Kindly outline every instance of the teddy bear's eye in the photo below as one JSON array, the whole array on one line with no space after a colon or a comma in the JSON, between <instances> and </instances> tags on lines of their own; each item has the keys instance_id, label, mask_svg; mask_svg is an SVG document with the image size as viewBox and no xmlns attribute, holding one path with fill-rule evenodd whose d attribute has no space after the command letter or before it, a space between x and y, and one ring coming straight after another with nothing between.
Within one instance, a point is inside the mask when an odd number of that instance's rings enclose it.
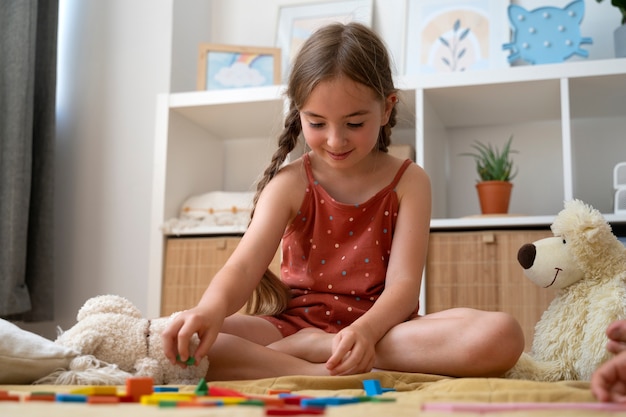
<instances>
[{"instance_id":1,"label":"teddy bear's eye","mask_svg":"<svg viewBox=\"0 0 626 417\"><path fill-rule=\"evenodd\" d=\"M565 246L566 243L566 240L564 239L563 238L562 242Z\"/></svg>"}]
</instances>

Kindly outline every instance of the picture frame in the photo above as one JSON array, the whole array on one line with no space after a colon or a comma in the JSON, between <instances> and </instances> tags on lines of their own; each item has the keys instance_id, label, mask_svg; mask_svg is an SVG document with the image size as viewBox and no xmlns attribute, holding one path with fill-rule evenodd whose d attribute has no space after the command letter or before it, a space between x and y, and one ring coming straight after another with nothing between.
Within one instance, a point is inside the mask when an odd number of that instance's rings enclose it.
<instances>
[{"instance_id":1,"label":"picture frame","mask_svg":"<svg viewBox=\"0 0 626 417\"><path fill-rule=\"evenodd\" d=\"M508 67L506 53L501 46L510 40L510 31L507 12L508 1L494 0L408 0L405 48L405 75L469 71Z\"/></svg>"},{"instance_id":2,"label":"picture frame","mask_svg":"<svg viewBox=\"0 0 626 417\"><path fill-rule=\"evenodd\" d=\"M327 24L334 22L348 23L354 21L360 22L371 28L373 12L373 0L349 0L323 3L293 5L280 7L279 11L276 44L282 50L282 60L281 67L284 80L288 77L290 63L304 41L317 29Z\"/></svg>"},{"instance_id":3,"label":"picture frame","mask_svg":"<svg viewBox=\"0 0 626 417\"><path fill-rule=\"evenodd\" d=\"M198 50L198 62L197 89L201 91L264 86L281 84L281 52L280 48L227 45L222 44L200 43Z\"/></svg>"}]
</instances>

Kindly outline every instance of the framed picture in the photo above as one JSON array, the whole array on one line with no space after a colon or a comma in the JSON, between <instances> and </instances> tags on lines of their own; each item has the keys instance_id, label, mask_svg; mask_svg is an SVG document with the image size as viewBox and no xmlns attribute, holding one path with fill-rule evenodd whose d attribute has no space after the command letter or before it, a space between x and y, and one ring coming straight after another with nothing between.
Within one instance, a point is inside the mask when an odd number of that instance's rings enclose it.
<instances>
[{"instance_id":1,"label":"framed picture","mask_svg":"<svg viewBox=\"0 0 626 417\"><path fill-rule=\"evenodd\" d=\"M506 52L502 50L502 44L509 42L510 34L507 12L508 2L499 0L408 0L406 40L405 45L405 74L454 72L469 71L491 68L498 68L507 66Z\"/></svg>"},{"instance_id":2,"label":"framed picture","mask_svg":"<svg viewBox=\"0 0 626 417\"><path fill-rule=\"evenodd\" d=\"M212 90L263 86L281 83L281 52L279 48L266 48L212 44L200 44L199 49L197 90Z\"/></svg>"},{"instance_id":3,"label":"framed picture","mask_svg":"<svg viewBox=\"0 0 626 417\"><path fill-rule=\"evenodd\" d=\"M372 20L373 0L353 0L349 1L337 1L331 2L289 6L282 6L279 11L276 45L282 50L282 61L281 65L283 77L287 78L291 61L304 41L317 29L327 24L334 22L348 23L354 21L360 22L370 27Z\"/></svg>"}]
</instances>

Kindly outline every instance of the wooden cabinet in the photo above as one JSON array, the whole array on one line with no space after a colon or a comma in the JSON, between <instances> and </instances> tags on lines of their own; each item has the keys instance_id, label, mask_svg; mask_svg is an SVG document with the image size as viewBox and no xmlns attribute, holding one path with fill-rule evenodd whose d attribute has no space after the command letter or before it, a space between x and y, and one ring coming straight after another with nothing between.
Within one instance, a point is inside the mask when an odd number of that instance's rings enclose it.
<instances>
[{"instance_id":1,"label":"wooden cabinet","mask_svg":"<svg viewBox=\"0 0 626 417\"><path fill-rule=\"evenodd\" d=\"M240 241L240 237L204 237L182 238L171 237L166 240L164 270L161 300L161 315L165 316L177 311L185 310L197 304L211 280L232 253ZM280 266L280 257L278 252L269 268L278 275Z\"/></svg>"},{"instance_id":2,"label":"wooden cabinet","mask_svg":"<svg viewBox=\"0 0 626 417\"><path fill-rule=\"evenodd\" d=\"M456 232L431 232L426 270L426 312L430 313L456 307L468 307L491 311L502 311L510 313L521 323L526 339L526 349L530 350L535 325L555 295L555 290L540 288L523 275L523 269L517 261L517 252L523 244L532 242L553 235L547 228L543 230L511 230Z\"/></svg>"}]
</instances>

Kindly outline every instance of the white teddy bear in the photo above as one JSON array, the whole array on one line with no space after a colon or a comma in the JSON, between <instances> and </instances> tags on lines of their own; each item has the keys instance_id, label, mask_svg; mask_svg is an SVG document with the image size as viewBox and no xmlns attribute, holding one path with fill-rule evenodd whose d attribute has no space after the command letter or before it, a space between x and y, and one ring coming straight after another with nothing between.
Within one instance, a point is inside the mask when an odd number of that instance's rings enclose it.
<instances>
[{"instance_id":1,"label":"white teddy bear","mask_svg":"<svg viewBox=\"0 0 626 417\"><path fill-rule=\"evenodd\" d=\"M565 207L556 217L551 227L554 237L545 238L521 247L518 253L518 259L527 277L541 287L559 289L555 297L537 324L530 354L524 353L516 365L507 373L506 377L546 381L569 380L589 380L594 370L610 356L605 347L608 340L605 333L608 325L615 320L626 318L626 248L616 237L600 212L579 200L565 202Z\"/></svg>"},{"instance_id":2,"label":"white teddy bear","mask_svg":"<svg viewBox=\"0 0 626 417\"><path fill-rule=\"evenodd\" d=\"M154 319L150 320L142 317L141 312L129 301L123 297L112 295L102 295L87 300L77 315L77 323L71 328L61 333L55 343L77 351L81 354L73 359L68 368L59 370L50 375L39 380L37 383L58 384L105 385L123 385L129 376L148 376L153 378L155 384L180 384L193 385L206 375L209 364L206 357L194 365L183 367L171 364L164 354L161 334L173 316ZM200 341L195 335L189 348L192 354Z\"/></svg>"}]
</instances>

